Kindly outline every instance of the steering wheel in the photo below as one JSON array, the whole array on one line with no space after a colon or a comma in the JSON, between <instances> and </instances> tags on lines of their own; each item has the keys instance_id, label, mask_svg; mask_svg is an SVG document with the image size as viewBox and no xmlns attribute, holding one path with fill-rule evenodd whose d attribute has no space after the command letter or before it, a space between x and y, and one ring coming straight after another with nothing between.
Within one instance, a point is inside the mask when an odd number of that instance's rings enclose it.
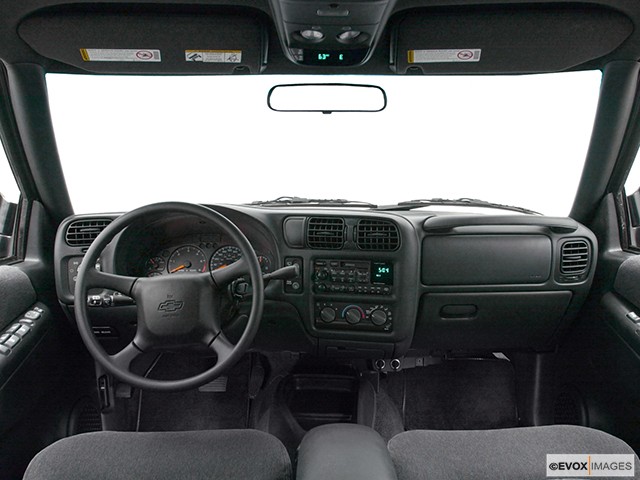
<instances>
[{"instance_id":1,"label":"steering wheel","mask_svg":"<svg viewBox=\"0 0 640 480\"><path fill-rule=\"evenodd\" d=\"M164 391L179 391L198 387L216 378L236 363L250 346L259 326L264 300L262 272L256 255L250 243L238 227L223 215L207 207L188 203L166 202L141 207L119 217L106 227L89 248L79 268L75 290L75 315L80 335L91 355L109 372L122 381L140 388ZM101 272L94 267L101 252L117 234L133 223L155 214L167 215L172 213L191 215L214 224L223 230L241 250L242 258L227 267L211 272L160 276L147 278L123 276ZM137 325L134 339L119 352L113 355L107 354L93 334L88 317L87 296L89 289L100 287L120 292L133 298L137 305ZM138 356L149 351L204 349L217 354L217 362L213 367L195 376L176 380L157 380L144 377L130 371L131 362ZM221 328L220 298L225 287L235 279L247 273L250 277L253 287L252 303L248 322L241 337L235 345L226 338Z\"/></svg>"}]
</instances>

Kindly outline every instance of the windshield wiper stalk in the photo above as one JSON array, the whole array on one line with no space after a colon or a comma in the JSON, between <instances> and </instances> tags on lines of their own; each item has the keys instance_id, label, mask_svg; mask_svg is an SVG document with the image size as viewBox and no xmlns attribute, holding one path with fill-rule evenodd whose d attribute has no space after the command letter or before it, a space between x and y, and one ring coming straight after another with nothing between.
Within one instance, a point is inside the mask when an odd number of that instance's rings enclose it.
<instances>
[{"instance_id":1,"label":"windshield wiper stalk","mask_svg":"<svg viewBox=\"0 0 640 480\"><path fill-rule=\"evenodd\" d=\"M493 208L518 212L521 213L535 215L541 215L541 213L521 207L513 206L490 202L483 200L467 198L450 199L438 198L420 199L400 202L395 205L383 206L378 209L387 211L400 210L407 210L429 206L471 206Z\"/></svg>"}]
</instances>

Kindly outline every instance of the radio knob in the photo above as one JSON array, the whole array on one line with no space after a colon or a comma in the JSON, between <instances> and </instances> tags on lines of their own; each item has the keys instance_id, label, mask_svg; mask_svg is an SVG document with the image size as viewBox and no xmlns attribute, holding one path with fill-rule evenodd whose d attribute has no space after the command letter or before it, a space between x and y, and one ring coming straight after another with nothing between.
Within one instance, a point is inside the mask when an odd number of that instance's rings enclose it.
<instances>
[{"instance_id":1,"label":"radio knob","mask_svg":"<svg viewBox=\"0 0 640 480\"><path fill-rule=\"evenodd\" d=\"M333 308L329 307L325 307L321 310L320 315L320 317L323 323L330 323L334 321L336 317L336 312Z\"/></svg>"},{"instance_id":2,"label":"radio knob","mask_svg":"<svg viewBox=\"0 0 640 480\"><path fill-rule=\"evenodd\" d=\"M360 322L363 316L362 312L359 308L355 307L349 307L344 313L344 318L349 324L354 325Z\"/></svg>"},{"instance_id":3,"label":"radio knob","mask_svg":"<svg viewBox=\"0 0 640 480\"><path fill-rule=\"evenodd\" d=\"M324 280L328 278L328 272L325 270L321 270L317 272L316 277L319 280Z\"/></svg>"},{"instance_id":4,"label":"radio knob","mask_svg":"<svg viewBox=\"0 0 640 480\"><path fill-rule=\"evenodd\" d=\"M388 317L387 313L383 310L379 309L373 311L370 315L371 322L376 326L380 326L384 325L387 321Z\"/></svg>"}]
</instances>

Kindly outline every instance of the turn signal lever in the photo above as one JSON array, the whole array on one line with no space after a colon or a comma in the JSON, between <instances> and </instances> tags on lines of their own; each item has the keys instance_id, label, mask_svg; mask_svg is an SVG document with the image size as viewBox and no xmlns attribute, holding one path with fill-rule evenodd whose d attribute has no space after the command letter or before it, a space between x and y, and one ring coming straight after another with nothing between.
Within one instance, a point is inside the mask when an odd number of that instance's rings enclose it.
<instances>
[{"instance_id":1,"label":"turn signal lever","mask_svg":"<svg viewBox=\"0 0 640 480\"><path fill-rule=\"evenodd\" d=\"M287 280L295 278L300 275L300 269L299 265L295 264L294 265L286 266L278 269L271 273L263 274L263 279L265 288L270 280ZM252 293L252 287L244 278L240 278L232 283L232 289L233 295L240 299Z\"/></svg>"},{"instance_id":2,"label":"turn signal lever","mask_svg":"<svg viewBox=\"0 0 640 480\"><path fill-rule=\"evenodd\" d=\"M271 280L286 280L295 278L300 275L300 268L298 264L294 264L289 266L283 267L278 269L273 272L269 273L263 275L263 281L267 282Z\"/></svg>"}]
</instances>

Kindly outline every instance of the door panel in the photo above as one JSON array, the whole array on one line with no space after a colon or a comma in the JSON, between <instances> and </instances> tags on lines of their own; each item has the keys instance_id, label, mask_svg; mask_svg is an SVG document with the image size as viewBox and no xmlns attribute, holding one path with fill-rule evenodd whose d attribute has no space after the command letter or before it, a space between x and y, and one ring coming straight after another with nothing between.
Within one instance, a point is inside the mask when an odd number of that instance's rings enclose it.
<instances>
[{"instance_id":1,"label":"door panel","mask_svg":"<svg viewBox=\"0 0 640 480\"><path fill-rule=\"evenodd\" d=\"M68 434L68 425L73 405L93 387L93 365L83 349L76 333L65 317L56 299L53 271L53 246L54 228L41 206L34 202L31 214L25 260L0 267L0 378L0 479L19 479L31 458L48 444Z\"/></svg>"},{"instance_id":2,"label":"door panel","mask_svg":"<svg viewBox=\"0 0 640 480\"><path fill-rule=\"evenodd\" d=\"M575 416L583 419L583 424L606 431L620 437L632 446L636 451L640 450L640 352L640 325L628 317L631 312L640 312L640 257L617 250L616 255L606 254L600 256L596 278L592 291L576 322L559 351L556 387L556 404L558 409L559 398L565 399L562 408L568 408L566 403L571 391L569 408L585 413Z\"/></svg>"}]
</instances>

